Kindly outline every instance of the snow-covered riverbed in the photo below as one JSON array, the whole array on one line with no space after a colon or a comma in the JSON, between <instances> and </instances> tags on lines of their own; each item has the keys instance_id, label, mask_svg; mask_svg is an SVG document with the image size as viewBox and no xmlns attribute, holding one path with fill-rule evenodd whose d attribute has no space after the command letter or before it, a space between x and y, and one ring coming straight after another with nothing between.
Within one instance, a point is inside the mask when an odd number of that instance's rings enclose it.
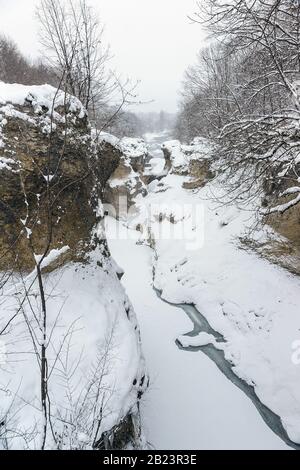
<instances>
[{"instance_id":1,"label":"snow-covered riverbed","mask_svg":"<svg viewBox=\"0 0 300 470\"><path fill-rule=\"evenodd\" d=\"M107 217L106 226L110 249L116 261L126 271L122 281L137 313L141 331L144 352L151 379L151 385L143 400L142 411L145 432L150 443L157 449L284 449L288 447L268 427L263 421L252 402L222 374L214 363L201 352L197 353L181 351L174 342L178 336L193 329L193 325L182 309L170 306L159 299L152 288L152 249L136 243L140 234L124 227L121 223ZM121 240L112 239L116 223L122 234Z\"/></svg>"}]
</instances>

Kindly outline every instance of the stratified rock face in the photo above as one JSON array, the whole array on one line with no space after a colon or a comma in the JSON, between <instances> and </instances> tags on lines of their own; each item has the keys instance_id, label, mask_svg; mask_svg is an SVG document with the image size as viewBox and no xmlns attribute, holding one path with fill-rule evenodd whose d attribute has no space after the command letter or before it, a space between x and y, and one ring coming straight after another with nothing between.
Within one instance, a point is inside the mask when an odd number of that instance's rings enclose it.
<instances>
[{"instance_id":1,"label":"stratified rock face","mask_svg":"<svg viewBox=\"0 0 300 470\"><path fill-rule=\"evenodd\" d=\"M104 201L107 205L108 212L113 216L119 218L126 218L129 211L134 211L136 199L139 196L144 197L147 193L145 174L145 166L149 159L148 150L146 144L142 139L124 138L120 140L105 133L102 137L104 142L109 143L121 152L121 158L119 164L107 182L104 193Z\"/></svg>"},{"instance_id":2,"label":"stratified rock face","mask_svg":"<svg viewBox=\"0 0 300 470\"><path fill-rule=\"evenodd\" d=\"M82 259L93 242L91 238L92 229L98 221L96 210L105 183L120 162L121 152L108 143L99 147L97 140L92 134L86 112L79 100L48 85L34 86L11 85L0 83L0 227L0 269L19 269L23 271L31 270L35 264L34 253L39 255L48 250L61 248L62 244L70 246L69 257Z\"/></svg>"}]
</instances>

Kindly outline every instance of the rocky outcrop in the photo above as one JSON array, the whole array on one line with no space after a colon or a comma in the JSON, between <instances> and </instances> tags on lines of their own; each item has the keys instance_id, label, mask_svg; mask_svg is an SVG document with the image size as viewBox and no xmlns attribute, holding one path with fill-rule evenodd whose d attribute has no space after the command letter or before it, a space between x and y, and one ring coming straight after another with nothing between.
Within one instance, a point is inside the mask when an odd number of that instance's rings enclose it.
<instances>
[{"instance_id":1,"label":"rocky outcrop","mask_svg":"<svg viewBox=\"0 0 300 470\"><path fill-rule=\"evenodd\" d=\"M187 157L182 150L182 146L179 140L175 140L165 142L162 146L162 150L165 158L165 169L175 174L186 175L188 170L188 162Z\"/></svg>"},{"instance_id":2,"label":"rocky outcrop","mask_svg":"<svg viewBox=\"0 0 300 470\"><path fill-rule=\"evenodd\" d=\"M145 171L146 165L149 159L148 150L145 143L142 139L126 138L119 140L111 135L105 134L102 137L104 143L109 143L115 147L121 154L121 156L119 164L107 182L104 192L104 201L107 205L107 210L109 214L117 218L126 218L129 212L134 212L135 208L136 198L145 196L147 192L148 179Z\"/></svg>"},{"instance_id":3,"label":"rocky outcrop","mask_svg":"<svg viewBox=\"0 0 300 470\"><path fill-rule=\"evenodd\" d=\"M121 155L113 146L107 143L101 148L92 134L85 110L77 99L46 85L38 87L27 87L16 85L6 85L2 83L0 89L0 224L1 231L0 244L0 268L10 269L31 270L35 263L34 254L40 254L53 249L58 249L64 244L70 246L69 257L82 258L92 242L91 237L92 229L99 219L97 215L97 206L101 192L107 180L118 165Z\"/></svg>"},{"instance_id":4,"label":"rocky outcrop","mask_svg":"<svg viewBox=\"0 0 300 470\"><path fill-rule=\"evenodd\" d=\"M133 169L133 171L137 173L142 177L144 171L145 165L149 162L150 156L148 152L148 148L144 140L139 138L130 138L126 137L121 139L120 143L123 154L129 161Z\"/></svg>"},{"instance_id":5,"label":"rocky outcrop","mask_svg":"<svg viewBox=\"0 0 300 470\"><path fill-rule=\"evenodd\" d=\"M187 176L191 179L184 181L183 186L186 189L195 189L203 186L211 179L215 176L212 166L210 146L206 139L200 138L195 138L190 145L182 145L179 140L168 141L163 144L162 148L165 158L165 169L176 175Z\"/></svg>"},{"instance_id":6,"label":"rocky outcrop","mask_svg":"<svg viewBox=\"0 0 300 470\"><path fill-rule=\"evenodd\" d=\"M106 182L124 159L124 152L112 142L104 141L91 128L85 110L77 99L47 85L29 87L18 85L8 85L0 82L0 269L1 279L0 330L6 327L7 354L18 359L10 361L0 378L0 420L5 424L12 409L17 423L10 444L11 448L38 448L44 424L39 401L40 373L36 361L36 352L45 342L41 335L40 287L36 275L36 264L41 265L46 292L47 314L46 322L50 332L48 366L51 371L66 352L62 346L68 337L68 360L77 366L73 371L72 399L82 414L71 413L67 391L61 386L69 372L62 370L52 376L48 388L51 399L51 429L48 433L46 448L83 449L133 446L139 440L138 419L138 404L148 384L141 347L141 341L135 313L119 280L123 272L111 259L102 225L103 215L102 198ZM90 431L96 423L91 421L96 409L100 422L94 437ZM95 370L99 367L99 381L106 380L95 388ZM72 416L75 420L69 424L60 417ZM31 437L24 445L23 434ZM87 389L92 396L86 401ZM55 359L58 350L61 355L59 360ZM9 396L14 397L13 404L9 400ZM31 406L24 406L23 399ZM19 433L18 423L23 426Z\"/></svg>"},{"instance_id":7,"label":"rocky outcrop","mask_svg":"<svg viewBox=\"0 0 300 470\"><path fill-rule=\"evenodd\" d=\"M107 182L111 176L120 165L122 156L122 152L116 142L116 139L104 139L102 135L96 133L98 132L92 131L94 150L94 154L98 156L94 166L94 172L95 172L97 181L100 182L102 193L104 190Z\"/></svg>"},{"instance_id":8,"label":"rocky outcrop","mask_svg":"<svg viewBox=\"0 0 300 470\"><path fill-rule=\"evenodd\" d=\"M77 253L89 242L91 230L95 222L95 214L89 196L93 188L93 180L89 161L90 153L89 126L86 113L78 100L69 97L65 100L62 92L57 93L53 107L50 108L55 96L55 89L49 86L39 87L27 87L2 84L0 98L0 133L1 137L0 158L0 223L1 227L0 248L0 267L7 269L15 267L21 270L31 270L35 263L34 254L41 254L47 249L60 248L63 243L69 245L72 250Z\"/></svg>"}]
</instances>

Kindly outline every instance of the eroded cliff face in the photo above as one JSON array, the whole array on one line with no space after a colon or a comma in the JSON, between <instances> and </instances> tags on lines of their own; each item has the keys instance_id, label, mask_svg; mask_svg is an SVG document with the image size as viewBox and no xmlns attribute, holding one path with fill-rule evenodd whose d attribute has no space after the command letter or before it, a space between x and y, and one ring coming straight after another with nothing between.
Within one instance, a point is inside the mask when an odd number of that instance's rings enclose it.
<instances>
[{"instance_id":1,"label":"eroded cliff face","mask_svg":"<svg viewBox=\"0 0 300 470\"><path fill-rule=\"evenodd\" d=\"M265 217L265 221L275 232L276 236L272 236L265 243L258 247L260 252L272 261L279 264L294 273L300 274L300 208L298 204L283 211L275 212ZM295 193L283 195L287 190L299 187L299 180L298 176L300 169L300 164L297 168L283 170L281 179L278 176L279 169L270 169L270 173L263 183L264 195L262 202L264 209L280 205L283 207L295 198ZM276 175L272 174L276 171Z\"/></svg>"},{"instance_id":2,"label":"eroded cliff face","mask_svg":"<svg viewBox=\"0 0 300 470\"><path fill-rule=\"evenodd\" d=\"M144 197L147 193L147 188L148 178L145 174L145 168L149 158L147 146L142 139L124 138L119 140L107 134L101 136L105 145L111 144L120 151L121 155L119 164L108 180L105 187L104 194L104 202L108 205L107 207L109 214L117 218L126 218L129 211L134 212L137 197Z\"/></svg>"},{"instance_id":3,"label":"eroded cliff face","mask_svg":"<svg viewBox=\"0 0 300 470\"><path fill-rule=\"evenodd\" d=\"M176 175L188 176L189 180L184 182L183 185L185 189L196 189L205 186L206 183L216 175L211 168L212 164L211 154L208 151L209 146L206 140L202 138L195 138L190 145L183 145L177 140L165 142L161 147L165 157L165 169Z\"/></svg>"},{"instance_id":4,"label":"eroded cliff face","mask_svg":"<svg viewBox=\"0 0 300 470\"><path fill-rule=\"evenodd\" d=\"M40 372L36 357L45 341L41 336L41 299L36 273L37 263L42 267L47 313L47 330L51 336L47 341L47 365L51 373L48 378L48 391L51 404L51 425L46 436L46 448L76 449L109 448L140 445L140 434L138 404L148 384L141 346L141 339L135 313L119 280L120 269L111 257L107 245L103 220L102 196L107 181L120 163L122 151L108 142L103 142L91 129L85 110L77 99L49 86L29 87L0 83L0 277L1 281L0 332L5 328L5 370L0 369L0 421L6 425L13 417L11 449L39 448L44 422L40 399ZM68 368L72 363L77 365L74 370ZM22 354L22 361L16 360Z\"/></svg>"},{"instance_id":5,"label":"eroded cliff face","mask_svg":"<svg viewBox=\"0 0 300 470\"><path fill-rule=\"evenodd\" d=\"M0 194L0 223L1 227L0 248L0 268L17 268L23 271L32 269L34 265L34 254L42 254L49 244L49 249L61 247L63 243L68 245L77 257L89 242L91 230L96 221L94 207L90 196L94 186L93 173L91 169L92 157L89 125L86 113L80 102L73 97L65 96L60 90L55 97L55 89L51 87L24 87L2 84L0 91L3 90L0 108L0 133L1 137L0 158L0 175L1 179Z\"/></svg>"},{"instance_id":6,"label":"eroded cliff face","mask_svg":"<svg viewBox=\"0 0 300 470\"><path fill-rule=\"evenodd\" d=\"M118 165L122 154L114 147L107 143L100 145L91 131L86 112L78 100L49 86L37 87L24 87L1 84L0 91L0 174L1 179L0 194L0 268L17 268L21 270L30 270L35 265L34 254L41 254L46 249L60 248L63 242L69 246L72 259L84 257L90 246L92 229L99 221L97 208L105 183Z\"/></svg>"}]
</instances>

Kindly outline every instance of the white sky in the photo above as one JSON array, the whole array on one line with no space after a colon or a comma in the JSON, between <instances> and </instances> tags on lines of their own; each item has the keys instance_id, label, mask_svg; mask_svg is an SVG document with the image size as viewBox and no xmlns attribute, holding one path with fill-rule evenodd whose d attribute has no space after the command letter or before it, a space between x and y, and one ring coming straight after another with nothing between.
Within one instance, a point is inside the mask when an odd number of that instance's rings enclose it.
<instances>
[{"instance_id":1,"label":"white sky","mask_svg":"<svg viewBox=\"0 0 300 470\"><path fill-rule=\"evenodd\" d=\"M142 111L158 111L162 109L172 112L176 111L180 86L184 71L188 65L194 62L197 52L203 44L203 33L199 25L191 23L187 16L193 13L196 9L196 0L90 0L90 4L96 7L102 20L106 26L106 40L110 45L113 56L112 66L125 77L141 80L139 91L140 99L144 101L154 100L154 102L138 108ZM0 0L0 32L7 34L17 42L23 53L33 57L37 55L39 49L37 35L38 26L34 16L35 6L39 0Z\"/></svg>"}]
</instances>

